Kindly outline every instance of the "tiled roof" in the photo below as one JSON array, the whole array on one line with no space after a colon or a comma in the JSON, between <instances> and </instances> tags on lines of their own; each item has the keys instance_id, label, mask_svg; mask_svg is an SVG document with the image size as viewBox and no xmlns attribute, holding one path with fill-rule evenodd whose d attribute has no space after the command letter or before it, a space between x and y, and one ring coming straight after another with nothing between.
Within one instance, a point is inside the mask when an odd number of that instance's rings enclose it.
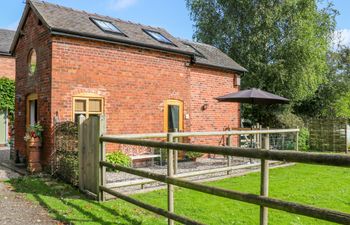
<instances>
[{"instance_id":1,"label":"tiled roof","mask_svg":"<svg viewBox=\"0 0 350 225\"><path fill-rule=\"evenodd\" d=\"M140 24L91 13L73 9L37 0L28 0L29 3L37 14L43 21L53 34L66 35L72 35L77 37L93 39L99 41L105 41L118 43L122 43L130 45L149 48L169 52L174 52L191 56L194 60L195 63L215 67L237 71L241 72L245 72L246 70L225 54L216 48L208 45L196 43L191 43L193 47L197 48L205 56L200 58L194 49L183 43L183 41L174 37L164 29L156 27L147 26ZM101 19L110 22L123 32L124 35L117 34L103 31L91 21L91 18ZM175 45L165 44L157 41L143 31L144 30L149 30L158 32L171 41Z\"/></svg>"},{"instance_id":2,"label":"tiled roof","mask_svg":"<svg viewBox=\"0 0 350 225\"><path fill-rule=\"evenodd\" d=\"M10 49L15 33L15 31L3 29L0 29L0 54L4 54L8 55L10 53Z\"/></svg>"},{"instance_id":3,"label":"tiled roof","mask_svg":"<svg viewBox=\"0 0 350 225\"><path fill-rule=\"evenodd\" d=\"M247 72L248 71L233 60L227 55L217 48L213 46L201 43L191 41L183 40L183 44L184 43L191 46L196 50L197 50L197 53L195 57L195 63L198 64L210 66L223 68L226 69L231 69L243 72Z\"/></svg>"}]
</instances>

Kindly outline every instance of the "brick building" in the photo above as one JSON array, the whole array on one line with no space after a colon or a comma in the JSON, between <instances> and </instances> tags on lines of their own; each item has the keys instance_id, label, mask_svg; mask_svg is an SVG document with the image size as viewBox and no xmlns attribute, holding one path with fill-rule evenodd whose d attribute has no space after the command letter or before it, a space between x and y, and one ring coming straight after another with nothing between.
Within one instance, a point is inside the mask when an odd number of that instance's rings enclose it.
<instances>
[{"instance_id":1,"label":"brick building","mask_svg":"<svg viewBox=\"0 0 350 225\"><path fill-rule=\"evenodd\" d=\"M10 47L14 37L15 33L15 31L8 30L4 29L0 29L0 78L6 77L7 78L11 79L15 79L15 59L10 53ZM6 110L0 110L0 147L7 144L8 142L8 123L9 125L8 118L8 114Z\"/></svg>"},{"instance_id":2,"label":"brick building","mask_svg":"<svg viewBox=\"0 0 350 225\"><path fill-rule=\"evenodd\" d=\"M16 148L23 153L25 148L23 137L27 126L40 120L44 127L42 163L46 163L53 145L52 128L55 121L75 120L81 114L88 117L102 114L106 115L107 131L114 134L160 132L175 129L190 131L203 131L222 130L226 127L240 127L239 104L217 102L214 97L238 90L237 77L246 70L216 48L209 45L180 40L174 37L163 29L151 27L76 10L44 2L32 0L28 1L12 46L16 56Z\"/></svg>"}]
</instances>

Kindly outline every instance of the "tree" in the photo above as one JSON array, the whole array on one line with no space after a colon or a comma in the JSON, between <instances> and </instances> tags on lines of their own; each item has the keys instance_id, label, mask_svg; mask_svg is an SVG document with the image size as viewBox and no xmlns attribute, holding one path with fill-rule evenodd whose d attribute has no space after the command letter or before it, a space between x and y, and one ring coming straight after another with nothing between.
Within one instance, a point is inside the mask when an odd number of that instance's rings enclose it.
<instances>
[{"instance_id":1,"label":"tree","mask_svg":"<svg viewBox=\"0 0 350 225\"><path fill-rule=\"evenodd\" d=\"M242 79L242 88L257 87L291 99L292 107L274 107L274 111L269 107L262 107L258 115L254 115L252 119L266 121L268 117L273 117L279 111L291 110L297 102L307 99L313 96L319 85L326 81L325 76L328 70L326 55L331 43L331 39L335 28L335 17L337 13L332 4L328 4L322 9L318 8L316 0L207 0L187 0L187 5L191 12L191 16L195 24L195 30L194 39L216 46L249 70L248 74L244 75ZM249 110L243 110L245 118L250 116Z\"/></svg>"},{"instance_id":2,"label":"tree","mask_svg":"<svg viewBox=\"0 0 350 225\"><path fill-rule=\"evenodd\" d=\"M350 86L350 47L340 46L338 49L330 51L327 58L328 65L329 71L326 76L327 81L323 84L320 85L314 96L303 101L295 107L297 112L306 116L307 117L319 117L324 118L345 117L350 118L350 112L347 108L346 104L350 102L350 92L349 94Z\"/></svg>"}]
</instances>

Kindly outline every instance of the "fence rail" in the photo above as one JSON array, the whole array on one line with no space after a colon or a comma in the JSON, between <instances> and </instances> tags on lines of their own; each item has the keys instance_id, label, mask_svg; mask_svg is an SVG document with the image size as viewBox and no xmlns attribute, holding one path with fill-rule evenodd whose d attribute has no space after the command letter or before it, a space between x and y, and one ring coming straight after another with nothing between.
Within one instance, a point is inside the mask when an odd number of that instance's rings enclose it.
<instances>
[{"instance_id":1,"label":"fence rail","mask_svg":"<svg viewBox=\"0 0 350 225\"><path fill-rule=\"evenodd\" d=\"M96 193L100 201L105 200L105 193L108 193L145 209L168 218L168 224L172 225L176 221L186 224L202 224L174 213L174 186L177 186L213 195L258 205L261 207L260 214L260 224L266 225L268 221L268 213L267 209L271 208L287 212L311 217L333 222L345 224L350 224L350 214L342 212L277 199L268 197L269 171L269 160L304 163L333 166L350 167L350 156L337 154L305 153L293 151L285 151L269 150L269 134L278 133L298 132L298 129L276 130L267 130L211 132L194 132L151 134L115 135L106 135L103 133L105 125L103 117L100 119L92 117L87 120L81 128L85 129L91 127L92 130L83 132L89 140L81 149L91 148L97 154L94 156L97 160L93 166L98 171L95 182ZM184 180L174 172L174 151L181 150L204 153L224 155L230 157L234 156L261 159L261 188L260 195L252 194L212 187ZM144 203L111 189L106 183L105 172L106 168L111 168L142 177L164 183L168 184L168 210L166 210ZM106 162L104 143L114 143L138 146L154 147L158 148L167 149L168 157L168 171L167 175L159 174L113 164ZM187 144L173 142L179 137L194 136L206 136L225 135L229 138L233 135L239 135L241 134L258 134L264 136L262 141L263 149L245 149L229 146L215 146ZM150 140L146 140L146 138L164 138L168 138L166 142Z\"/></svg>"},{"instance_id":2,"label":"fence rail","mask_svg":"<svg viewBox=\"0 0 350 225\"><path fill-rule=\"evenodd\" d=\"M218 154L230 156L246 157L251 158L280 161L293 162L305 163L310 164L318 164L334 166L350 167L350 156L341 154L308 153L306 152L284 151L274 150L252 149L242 148L236 148L225 146L214 146L200 145L157 141L122 138L107 136L102 135L100 139L101 141L106 142L124 144L139 146L143 146L160 148L169 149L182 150L196 152Z\"/></svg>"}]
</instances>

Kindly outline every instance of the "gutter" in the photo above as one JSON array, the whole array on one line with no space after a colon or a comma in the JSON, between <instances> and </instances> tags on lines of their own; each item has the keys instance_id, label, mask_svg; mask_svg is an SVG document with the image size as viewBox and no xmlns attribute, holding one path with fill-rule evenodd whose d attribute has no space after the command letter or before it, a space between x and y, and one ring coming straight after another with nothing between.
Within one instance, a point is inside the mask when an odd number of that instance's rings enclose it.
<instances>
[{"instance_id":1,"label":"gutter","mask_svg":"<svg viewBox=\"0 0 350 225\"><path fill-rule=\"evenodd\" d=\"M9 52L6 52L0 51L0 55L3 56L11 56L13 55Z\"/></svg>"},{"instance_id":2,"label":"gutter","mask_svg":"<svg viewBox=\"0 0 350 225\"><path fill-rule=\"evenodd\" d=\"M245 70L240 70L227 67L214 65L209 64L199 63L194 60L193 59L192 64L204 67L216 69L221 69L226 71L238 73L240 75L244 74L249 71Z\"/></svg>"}]
</instances>

